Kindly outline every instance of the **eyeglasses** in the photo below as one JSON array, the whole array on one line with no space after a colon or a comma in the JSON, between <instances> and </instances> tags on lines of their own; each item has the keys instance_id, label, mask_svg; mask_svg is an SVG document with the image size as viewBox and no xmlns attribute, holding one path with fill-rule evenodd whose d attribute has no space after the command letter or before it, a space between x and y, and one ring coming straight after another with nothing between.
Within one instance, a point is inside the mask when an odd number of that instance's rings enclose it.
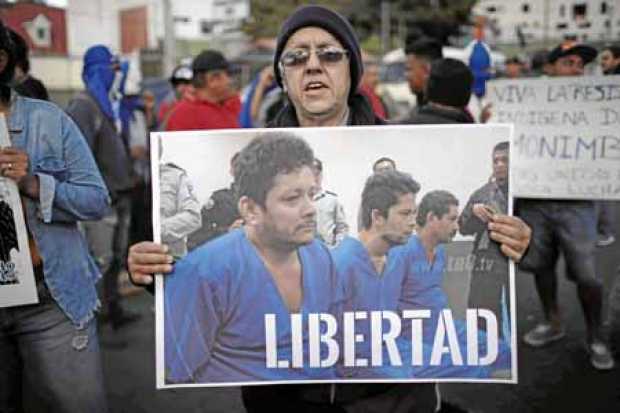
<instances>
[{"instance_id":1,"label":"eyeglasses","mask_svg":"<svg viewBox=\"0 0 620 413\"><path fill-rule=\"evenodd\" d=\"M281 57L280 61L283 66L288 67L294 67L304 65L310 59L311 49L298 48L296 49L292 49L284 53ZM332 46L325 47L314 49L317 57L322 64L332 64L340 62L345 56L348 56L348 51Z\"/></svg>"}]
</instances>

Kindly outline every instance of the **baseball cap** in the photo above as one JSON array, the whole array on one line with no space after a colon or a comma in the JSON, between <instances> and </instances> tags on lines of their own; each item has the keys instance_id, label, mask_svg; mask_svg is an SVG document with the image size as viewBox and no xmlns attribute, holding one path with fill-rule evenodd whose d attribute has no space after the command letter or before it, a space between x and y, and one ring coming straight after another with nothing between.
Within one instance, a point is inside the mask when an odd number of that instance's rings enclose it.
<instances>
[{"instance_id":1,"label":"baseball cap","mask_svg":"<svg viewBox=\"0 0 620 413\"><path fill-rule=\"evenodd\" d=\"M223 54L218 51L214 50L204 50L199 54L195 57L192 63L192 69L194 73L199 72L205 72L219 70L229 71L231 68L230 64L223 55Z\"/></svg>"},{"instance_id":2,"label":"baseball cap","mask_svg":"<svg viewBox=\"0 0 620 413\"><path fill-rule=\"evenodd\" d=\"M179 65L175 67L169 80L171 83L184 82L192 82L193 73L191 67L187 65Z\"/></svg>"},{"instance_id":3,"label":"baseball cap","mask_svg":"<svg viewBox=\"0 0 620 413\"><path fill-rule=\"evenodd\" d=\"M598 53L596 49L590 46L572 41L568 41L563 43L559 45L550 52L548 56L548 62L553 63L560 58L571 55L576 55L581 57L584 63L584 65L589 63L595 59Z\"/></svg>"}]
</instances>

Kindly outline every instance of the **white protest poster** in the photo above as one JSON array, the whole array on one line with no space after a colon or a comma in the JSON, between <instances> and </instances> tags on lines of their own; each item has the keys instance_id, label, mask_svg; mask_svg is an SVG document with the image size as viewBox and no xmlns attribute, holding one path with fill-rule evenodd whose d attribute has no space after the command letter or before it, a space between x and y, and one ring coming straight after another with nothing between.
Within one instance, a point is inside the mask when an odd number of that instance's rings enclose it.
<instances>
[{"instance_id":1,"label":"white protest poster","mask_svg":"<svg viewBox=\"0 0 620 413\"><path fill-rule=\"evenodd\" d=\"M400 126L274 129L171 132L151 133L154 233L156 242L165 241L175 259L173 273L156 277L156 359L158 388L328 382L518 382L515 324L514 267L499 251L498 245L488 239L487 225L470 211L473 199L487 209L511 214L508 161L511 125ZM328 247L318 238L319 196L325 193L337 200L343 210L349 233L337 246ZM385 203L385 217L392 224L383 270L376 270L358 230L359 218L365 231L382 221L374 203ZM188 241L217 225L211 218L221 213L219 203L228 189L236 195L232 204L244 221L240 224L234 216L226 221L227 229L197 246ZM262 250L264 244L294 251L299 270L286 273L284 278L265 261ZM391 172L371 176L373 164L380 158L390 158L399 170L420 186L416 195L407 195ZM307 167L309 157L322 161L322 183L316 168ZM504 154L502 173L492 168L496 154ZM295 289L284 281L292 274L301 274ZM429 239L434 258L430 263L423 246ZM236 182L232 184L231 161L234 157ZM365 192L373 181L377 196ZM492 279L495 286L487 286L482 280ZM398 203L409 209L390 209ZM195 231L197 215L203 220ZM306 159L296 168L295 159ZM280 149L267 143L277 141ZM462 221L463 232L456 231Z\"/></svg>"},{"instance_id":2,"label":"white protest poster","mask_svg":"<svg viewBox=\"0 0 620 413\"><path fill-rule=\"evenodd\" d=\"M0 175L0 308L21 305L37 303L38 299L29 248L27 231L23 214L22 205L17 186L15 182ZM0 148L9 147L11 143L6 123L4 116L0 116Z\"/></svg>"},{"instance_id":3,"label":"white protest poster","mask_svg":"<svg viewBox=\"0 0 620 413\"><path fill-rule=\"evenodd\" d=\"M576 77L541 78L527 78L516 80L495 80L488 83L487 99L493 104L491 122L515 123L515 134L512 158L512 185L514 196L528 198L569 199L620 199L620 76L582 76Z\"/></svg>"}]
</instances>

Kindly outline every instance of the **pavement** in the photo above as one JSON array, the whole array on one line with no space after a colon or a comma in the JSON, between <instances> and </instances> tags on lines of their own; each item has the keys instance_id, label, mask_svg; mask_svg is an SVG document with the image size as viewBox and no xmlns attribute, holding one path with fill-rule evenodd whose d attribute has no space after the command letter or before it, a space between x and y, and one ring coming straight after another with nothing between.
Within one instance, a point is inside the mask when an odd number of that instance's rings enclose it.
<instances>
[{"instance_id":1,"label":"pavement","mask_svg":"<svg viewBox=\"0 0 620 413\"><path fill-rule=\"evenodd\" d=\"M542 316L532 274L518 272L516 277L519 384L481 384L445 383L440 385L442 396L448 401L474 412L527 413L531 412L620 413L620 359L615 370L600 372L591 367L585 349L585 325L574 285L566 280L564 266L558 265L559 279L559 298L567 335L563 340L541 349L533 349L522 343L521 336L535 326ZM124 305L142 314L142 319L115 332L107 325L102 326L100 332L109 405L111 413L167 412L238 413L244 412L238 388L201 388L166 390L155 390L154 322L153 297L146 292L128 297ZM597 262L600 276L604 279L605 297L609 296L609 291L620 266L620 241L597 250ZM620 211L617 222L620 224ZM620 234L619 224L616 233Z\"/></svg>"}]
</instances>

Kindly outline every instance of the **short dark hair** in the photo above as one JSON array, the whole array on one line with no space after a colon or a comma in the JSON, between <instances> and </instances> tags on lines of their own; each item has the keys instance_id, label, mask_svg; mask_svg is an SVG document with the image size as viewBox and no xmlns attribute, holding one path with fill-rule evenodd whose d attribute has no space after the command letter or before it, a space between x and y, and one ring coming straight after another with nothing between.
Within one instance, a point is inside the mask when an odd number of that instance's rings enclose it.
<instances>
[{"instance_id":1,"label":"short dark hair","mask_svg":"<svg viewBox=\"0 0 620 413\"><path fill-rule=\"evenodd\" d=\"M275 177L279 174L287 174L305 166L312 168L314 157L313 151L305 141L292 133L288 132L267 132L253 139L239 154L233 165L234 175L234 180L237 186L237 197L247 196L263 207L268 193L273 187Z\"/></svg>"},{"instance_id":2,"label":"short dark hair","mask_svg":"<svg viewBox=\"0 0 620 413\"><path fill-rule=\"evenodd\" d=\"M507 141L502 141L495 145L493 149L493 153L500 151L509 151L509 142Z\"/></svg>"},{"instance_id":3,"label":"short dark hair","mask_svg":"<svg viewBox=\"0 0 620 413\"><path fill-rule=\"evenodd\" d=\"M15 54L15 63L25 74L29 73L30 69L30 64L28 55L29 51L29 48L24 38L12 29L9 29L9 34L11 39L13 43L13 47Z\"/></svg>"},{"instance_id":4,"label":"short dark hair","mask_svg":"<svg viewBox=\"0 0 620 413\"><path fill-rule=\"evenodd\" d=\"M372 170L374 171L378 164L383 162L387 162L391 163L395 171L396 169L396 164L394 160L388 157L382 157L378 159L373 163Z\"/></svg>"},{"instance_id":5,"label":"short dark hair","mask_svg":"<svg viewBox=\"0 0 620 413\"><path fill-rule=\"evenodd\" d=\"M323 170L323 165L322 161L321 161L317 158L316 157L313 161L313 169L318 170L316 171L322 172Z\"/></svg>"},{"instance_id":6,"label":"short dark hair","mask_svg":"<svg viewBox=\"0 0 620 413\"><path fill-rule=\"evenodd\" d=\"M382 215L387 218L389 208L396 204L399 196L411 193L415 195L420 191L420 184L413 179L409 174L398 171L383 171L374 174L369 177L366 182L362 193L361 208L361 218L362 228L366 229L370 228L372 221L372 210L378 210Z\"/></svg>"},{"instance_id":7,"label":"short dark hair","mask_svg":"<svg viewBox=\"0 0 620 413\"><path fill-rule=\"evenodd\" d=\"M612 44L614 45L609 45L604 47L601 51L605 51L609 50L611 53L614 59L620 58L620 44Z\"/></svg>"},{"instance_id":8,"label":"short dark hair","mask_svg":"<svg viewBox=\"0 0 620 413\"><path fill-rule=\"evenodd\" d=\"M459 60L450 58L437 60L432 63L428 80L426 93L428 101L448 106L459 108L463 108L467 106L471 97L473 81L473 75L467 65Z\"/></svg>"},{"instance_id":9,"label":"short dark hair","mask_svg":"<svg viewBox=\"0 0 620 413\"><path fill-rule=\"evenodd\" d=\"M435 60L443 58L443 52L441 43L438 40L425 36L416 38L408 37L406 41L405 50L405 55L415 55L418 57L425 58L431 62Z\"/></svg>"},{"instance_id":10,"label":"short dark hair","mask_svg":"<svg viewBox=\"0 0 620 413\"><path fill-rule=\"evenodd\" d=\"M10 30L0 18L0 50L4 50L8 56L8 61L4 69L0 74L0 84L5 84L9 82L13 79L16 59L15 56L15 46L11 38ZM10 90L6 87L1 94L3 94L2 99L6 100L10 99ZM5 94L9 95L4 96Z\"/></svg>"},{"instance_id":11,"label":"short dark hair","mask_svg":"<svg viewBox=\"0 0 620 413\"><path fill-rule=\"evenodd\" d=\"M429 212L436 216L439 219L449 212L450 206L454 205L458 207L459 203L458 199L454 195L447 191L443 190L436 190L428 193L424 196L418 207L418 211L416 219L416 222L419 227L425 227L427 220L427 216Z\"/></svg>"}]
</instances>

